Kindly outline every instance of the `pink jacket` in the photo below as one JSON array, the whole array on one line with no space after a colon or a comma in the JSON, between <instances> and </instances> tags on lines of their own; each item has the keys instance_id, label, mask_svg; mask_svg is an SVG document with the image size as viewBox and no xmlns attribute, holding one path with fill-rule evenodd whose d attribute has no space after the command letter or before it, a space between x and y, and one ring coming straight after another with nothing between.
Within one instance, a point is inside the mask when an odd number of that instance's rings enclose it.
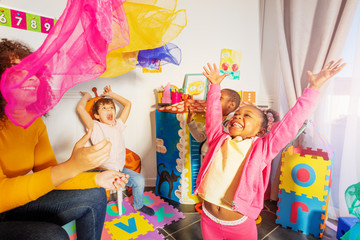
<instances>
[{"instance_id":1,"label":"pink jacket","mask_svg":"<svg viewBox=\"0 0 360 240\"><path fill-rule=\"evenodd\" d=\"M251 218L256 219L263 208L264 194L268 184L272 161L275 157L296 135L298 131L315 106L320 92L313 89L307 88L302 95L297 101L293 108L290 109L280 122L273 126L270 132L266 135L255 140L251 151L246 160L241 178L234 197L233 204L233 209ZM227 133L223 132L222 121L222 111L221 104L219 100L221 95L220 86L211 84L207 97L206 128L209 145L209 149L203 161L196 181L197 185L195 192L197 194L199 185L202 180L204 175L211 163L215 154L220 148L226 138L231 136Z\"/></svg>"}]
</instances>

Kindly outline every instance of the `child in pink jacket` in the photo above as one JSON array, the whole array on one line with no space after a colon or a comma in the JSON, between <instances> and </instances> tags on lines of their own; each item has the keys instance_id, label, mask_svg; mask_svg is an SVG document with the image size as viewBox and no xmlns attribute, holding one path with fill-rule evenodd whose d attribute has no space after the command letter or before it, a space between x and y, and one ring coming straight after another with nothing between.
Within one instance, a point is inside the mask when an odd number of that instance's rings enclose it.
<instances>
[{"instance_id":1,"label":"child in pink jacket","mask_svg":"<svg viewBox=\"0 0 360 240\"><path fill-rule=\"evenodd\" d=\"M197 179L197 186L195 193L204 199L201 224L203 239L257 239L257 230L255 221L263 207L264 195L268 183L272 159L293 139L300 128L315 106L320 93L319 89L327 80L339 72L344 66L341 59L335 63L331 61L317 74L308 71L309 83L309 88L306 88L303 94L279 123L272 127L270 132L266 135L267 125L267 116L257 107L251 105L241 106L230 120L228 127L229 133L223 132L222 121L222 114L220 100L220 84L227 75L220 75L216 65L204 67L204 76L208 78L211 84L207 97L206 130L209 143L209 149L201 166Z\"/></svg>"}]
</instances>

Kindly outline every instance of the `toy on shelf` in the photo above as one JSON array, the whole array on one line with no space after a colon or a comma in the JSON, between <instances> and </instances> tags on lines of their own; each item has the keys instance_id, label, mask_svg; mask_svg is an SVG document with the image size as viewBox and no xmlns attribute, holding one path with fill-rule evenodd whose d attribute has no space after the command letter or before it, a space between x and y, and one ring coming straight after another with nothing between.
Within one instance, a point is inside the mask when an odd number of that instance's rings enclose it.
<instances>
[{"instance_id":1,"label":"toy on shelf","mask_svg":"<svg viewBox=\"0 0 360 240\"><path fill-rule=\"evenodd\" d=\"M163 93L164 89L165 88L161 87L158 89L157 90L158 104L161 104L162 102Z\"/></svg>"},{"instance_id":2,"label":"toy on shelf","mask_svg":"<svg viewBox=\"0 0 360 240\"><path fill-rule=\"evenodd\" d=\"M183 89L180 89L174 85L167 83L168 84L164 87L161 87L161 88L157 90L158 96L158 104L160 107L165 106L169 106L173 104L179 103L179 102L183 101L182 97L183 93Z\"/></svg>"},{"instance_id":3,"label":"toy on shelf","mask_svg":"<svg viewBox=\"0 0 360 240\"><path fill-rule=\"evenodd\" d=\"M282 153L282 160L280 180L279 191L279 197L276 223L280 224L284 227L288 227L295 231L301 231L307 235L311 234L320 239L325 231L325 221L327 217L327 207L329 199L329 194L331 183L331 161L328 156L332 156L332 152L328 146L325 146L327 153L320 149L314 150L310 148L293 147L291 142L285 149L288 149ZM298 137L307 126L309 121L299 132L294 140Z\"/></svg>"},{"instance_id":4,"label":"toy on shelf","mask_svg":"<svg viewBox=\"0 0 360 240\"><path fill-rule=\"evenodd\" d=\"M179 91L174 91L172 92L171 93L171 100L173 104L181 102L182 98L181 100L182 93Z\"/></svg>"},{"instance_id":5,"label":"toy on shelf","mask_svg":"<svg viewBox=\"0 0 360 240\"><path fill-rule=\"evenodd\" d=\"M168 83L164 88L164 89L161 102L164 104L171 104L171 99L170 90L171 86L170 88L170 83Z\"/></svg>"}]
</instances>

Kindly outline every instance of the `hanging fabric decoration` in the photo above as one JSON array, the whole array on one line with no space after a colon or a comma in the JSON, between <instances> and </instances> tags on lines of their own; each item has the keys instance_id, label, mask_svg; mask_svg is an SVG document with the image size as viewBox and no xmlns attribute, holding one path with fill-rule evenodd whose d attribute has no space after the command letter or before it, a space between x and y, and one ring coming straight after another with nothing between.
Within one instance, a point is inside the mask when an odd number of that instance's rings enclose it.
<instances>
[{"instance_id":1,"label":"hanging fabric decoration","mask_svg":"<svg viewBox=\"0 0 360 240\"><path fill-rule=\"evenodd\" d=\"M159 67L164 65L168 63L173 63L171 64L179 65L181 61L181 49L174 44L170 43L167 44L158 48L139 51L138 58L138 65L152 70L155 69L159 69Z\"/></svg>"},{"instance_id":2,"label":"hanging fabric decoration","mask_svg":"<svg viewBox=\"0 0 360 240\"><path fill-rule=\"evenodd\" d=\"M8 117L14 124L26 128L37 118L41 116L55 106L67 90L79 83L97 78L104 73L106 66L106 56L108 52L116 50L129 44L129 29L123 6L124 0L99 1L95 0L68 0L66 8L39 49L25 58L18 64L6 70L2 76L1 83L1 91L7 103L5 110Z\"/></svg>"},{"instance_id":3,"label":"hanging fabric decoration","mask_svg":"<svg viewBox=\"0 0 360 240\"><path fill-rule=\"evenodd\" d=\"M138 0L128 0L124 3L124 7L129 26L129 34L131 38L128 45L108 53L107 58L107 68L104 74L99 77L108 78L115 77L123 74L136 68L136 62L133 57L138 55L140 50L152 49L161 47L175 39L187 25L186 12L184 9L176 11L177 0L160 1ZM117 66L128 66L125 69ZM123 53L133 53L128 55Z\"/></svg>"}]
</instances>

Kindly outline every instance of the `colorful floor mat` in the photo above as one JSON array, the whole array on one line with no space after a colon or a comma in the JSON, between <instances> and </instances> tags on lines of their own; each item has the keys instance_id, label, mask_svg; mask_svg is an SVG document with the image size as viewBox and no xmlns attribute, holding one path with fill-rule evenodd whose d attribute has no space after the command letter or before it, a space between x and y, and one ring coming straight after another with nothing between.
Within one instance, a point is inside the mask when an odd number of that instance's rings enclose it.
<instances>
[{"instance_id":1,"label":"colorful floor mat","mask_svg":"<svg viewBox=\"0 0 360 240\"><path fill-rule=\"evenodd\" d=\"M144 203L145 205L154 209L156 215L149 216L135 210L132 206L133 197L127 197L123 199L122 206L122 210L123 214L119 217L118 206L117 202L112 201L108 203L104 226L101 240L120 240L134 239L153 240L164 239L164 236L158 232L157 228L160 228L184 218L186 217L175 208L153 193L154 192L144 192ZM76 239L76 233L75 222L73 221L63 227L68 233L70 237L70 240Z\"/></svg>"}]
</instances>

